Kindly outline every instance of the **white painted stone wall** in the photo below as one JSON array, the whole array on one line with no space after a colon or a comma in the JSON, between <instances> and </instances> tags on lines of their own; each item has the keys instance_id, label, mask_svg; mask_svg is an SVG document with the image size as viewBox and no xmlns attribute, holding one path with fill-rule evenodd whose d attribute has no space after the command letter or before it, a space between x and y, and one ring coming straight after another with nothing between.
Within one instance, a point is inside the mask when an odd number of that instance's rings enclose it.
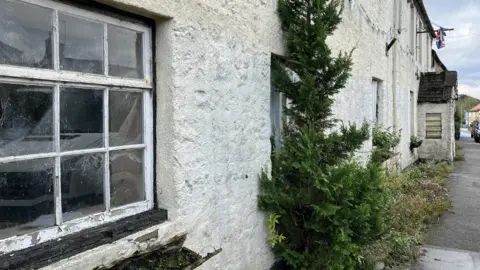
<instances>
[{"instance_id":1,"label":"white painted stone wall","mask_svg":"<svg viewBox=\"0 0 480 270\"><path fill-rule=\"evenodd\" d=\"M453 162L455 154L454 126L453 117L455 105L454 100L449 102L440 104L436 103L422 103L418 105L419 139L424 141L421 147L418 148L419 159L437 160ZM426 113L441 113L442 121L442 139L426 139L426 120L425 122Z\"/></svg>"},{"instance_id":2,"label":"white painted stone wall","mask_svg":"<svg viewBox=\"0 0 480 270\"><path fill-rule=\"evenodd\" d=\"M157 20L156 45L156 114L157 150L156 179L158 203L169 211L169 221L111 244L106 245L53 264L43 269L92 269L101 265L107 266L136 252L167 241L177 234L188 233L186 247L203 255L221 247L223 251L199 269L267 269L273 263L273 256L265 240L267 236L265 217L257 208L258 176L262 169L270 165L270 53L283 54L282 37L274 0L101 0L106 4ZM410 91L414 92L415 105L419 81L414 74L427 69L416 61L412 44L413 31L403 30L387 57L384 45L394 38L394 10L399 10L392 0L356 0L353 6L346 0L344 21L329 41L334 51L349 51L356 46L353 54L354 64L351 78L346 89L336 96L335 115L346 123L351 122L360 124L364 121L374 122L376 96L371 87L372 77L381 80L382 98L380 102L382 113L380 120L385 127L395 126L402 131L402 141L399 147L401 167L405 167L417 157L408 150L411 135L416 134L416 117L410 117ZM403 23L399 29L415 29L403 24L411 17L406 1L397 1L403 4L401 16ZM157 230L158 236L146 241L137 241L138 237ZM367 157L372 145L368 141L362 151Z\"/></svg>"},{"instance_id":3,"label":"white painted stone wall","mask_svg":"<svg viewBox=\"0 0 480 270\"><path fill-rule=\"evenodd\" d=\"M418 153L410 151L410 136L417 136L417 112L416 107L420 72L431 71L431 52L432 38L428 33L418 34L416 25L421 18L415 6L403 1L362 0L356 1L355 5L346 5L343 22L333 36L329 38L330 45L336 51L349 51L355 48L353 52L353 64L352 76L345 90L337 95L334 108L335 116L345 123L352 122L360 124L366 121L372 125L375 123L375 109L376 95L371 86L372 78L380 80L381 90L379 105L380 111L379 122L386 128L401 130L401 142L396 150L399 154L396 158L401 169L406 167L418 158ZM390 43L395 36L398 40L386 55L386 43ZM370 153L372 145L369 141L361 151L366 154ZM395 25L395 15L394 10L398 11L400 18Z\"/></svg>"},{"instance_id":4,"label":"white painted stone wall","mask_svg":"<svg viewBox=\"0 0 480 270\"><path fill-rule=\"evenodd\" d=\"M222 251L198 269L268 269L273 263L273 254L266 240L267 232L264 213L260 212L257 205L258 177L262 169L270 166L270 65L271 53L283 54L282 35L274 1L268 0L245 1L209 0L196 1L188 0L104 0L104 4L153 18L157 21L155 66L157 71L156 85L157 105L156 117L157 145L156 181L159 205L168 209L169 222L110 244L53 264L44 269L88 270L101 265L109 265L149 246L166 242L174 236L183 233L187 233L186 247L203 255L221 247ZM138 237L155 230L159 231L158 236L146 242L135 241Z\"/></svg>"}]
</instances>

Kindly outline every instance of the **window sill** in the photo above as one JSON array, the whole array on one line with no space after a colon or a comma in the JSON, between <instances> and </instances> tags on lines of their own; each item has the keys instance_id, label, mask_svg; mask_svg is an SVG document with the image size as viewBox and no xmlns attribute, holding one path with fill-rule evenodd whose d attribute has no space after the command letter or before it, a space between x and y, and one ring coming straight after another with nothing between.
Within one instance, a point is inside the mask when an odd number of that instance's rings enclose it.
<instances>
[{"instance_id":1,"label":"window sill","mask_svg":"<svg viewBox=\"0 0 480 270\"><path fill-rule=\"evenodd\" d=\"M167 211L162 209L155 209L135 215L124 218L114 222L108 223L81 231L64 237L52 240L21 250L1 255L0 258L0 269L37 269L51 264L72 256L89 250L99 246L111 243L132 234L162 223L167 220Z\"/></svg>"}]
</instances>

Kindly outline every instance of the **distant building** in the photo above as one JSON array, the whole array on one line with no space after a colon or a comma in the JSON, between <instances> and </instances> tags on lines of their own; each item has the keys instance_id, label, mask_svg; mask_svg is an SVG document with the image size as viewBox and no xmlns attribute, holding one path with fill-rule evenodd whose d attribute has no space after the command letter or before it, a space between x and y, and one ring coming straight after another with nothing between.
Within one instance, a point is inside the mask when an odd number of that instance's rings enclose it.
<instances>
[{"instance_id":1,"label":"distant building","mask_svg":"<svg viewBox=\"0 0 480 270\"><path fill-rule=\"evenodd\" d=\"M475 105L473 108L469 110L468 115L469 122L470 124L474 121L476 120L480 120L480 104Z\"/></svg>"},{"instance_id":2,"label":"distant building","mask_svg":"<svg viewBox=\"0 0 480 270\"><path fill-rule=\"evenodd\" d=\"M445 67L440 73L435 72L423 73L420 82L418 101L418 117L419 137L423 142L422 146L418 149L419 159L442 160L452 162L455 155L455 146L454 135L455 129L454 124L455 102L457 98L457 72L453 71L447 71Z\"/></svg>"}]
</instances>

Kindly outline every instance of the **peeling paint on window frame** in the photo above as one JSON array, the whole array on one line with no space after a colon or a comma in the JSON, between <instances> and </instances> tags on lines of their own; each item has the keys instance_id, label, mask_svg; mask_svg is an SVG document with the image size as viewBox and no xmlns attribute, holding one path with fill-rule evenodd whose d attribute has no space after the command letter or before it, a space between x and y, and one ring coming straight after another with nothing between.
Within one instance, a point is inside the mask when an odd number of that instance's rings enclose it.
<instances>
[{"instance_id":1,"label":"peeling paint on window frame","mask_svg":"<svg viewBox=\"0 0 480 270\"><path fill-rule=\"evenodd\" d=\"M55 204L55 226L37 230L37 231L0 240L0 254L7 253L30 247L43 242L60 238L79 231L150 210L154 207L153 142L153 112L152 51L152 27L143 24L130 22L62 3L46 0L13 0L18 2L22 2L53 9L53 69L44 69L5 65L0 65L0 83L18 83L28 85L51 86L54 90L54 125L55 145L54 152L0 158L0 163L37 159L45 157L55 158L54 196ZM145 200L112 209L110 207L110 196L109 167L106 163L104 175L104 202L106 211L66 222L62 222L61 196L60 183L60 158L64 156L94 153L104 153L106 162L109 160L109 150L144 149L144 170ZM108 142L109 129L108 122L109 117L108 110L104 110L104 126L103 130L104 142L104 147L98 148L60 152L60 124L59 120L60 100L60 87L70 87L74 87L104 89L104 108L108 108L108 94L111 90L118 91L139 92L143 93L143 133L144 143L138 144L109 147ZM104 23L104 75L82 73L73 71L64 71L59 69L59 40L58 11ZM136 79L108 76L108 24L130 29L143 33L143 64L144 78Z\"/></svg>"}]
</instances>

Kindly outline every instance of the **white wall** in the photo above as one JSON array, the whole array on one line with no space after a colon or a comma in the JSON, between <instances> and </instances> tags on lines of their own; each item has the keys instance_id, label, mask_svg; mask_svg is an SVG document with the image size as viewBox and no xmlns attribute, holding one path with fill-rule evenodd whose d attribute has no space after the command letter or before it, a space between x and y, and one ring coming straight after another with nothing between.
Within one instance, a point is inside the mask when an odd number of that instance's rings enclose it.
<instances>
[{"instance_id":1,"label":"white wall","mask_svg":"<svg viewBox=\"0 0 480 270\"><path fill-rule=\"evenodd\" d=\"M419 158L429 160L439 160L452 162L455 154L454 127L453 117L454 111L454 101L449 101L451 102L438 104L439 103L422 103L418 105L419 139L423 140L423 144L418 149ZM426 113L441 113L442 123L442 139L426 139Z\"/></svg>"},{"instance_id":2,"label":"white wall","mask_svg":"<svg viewBox=\"0 0 480 270\"><path fill-rule=\"evenodd\" d=\"M270 166L270 65L271 53L283 54L283 44L279 22L274 1L266 0L250 1L188 0L107 0L102 2L115 7L153 18L157 21L156 46L157 94L157 148L156 181L159 204L168 210L170 221L113 243L53 264L45 269L91 269L100 265L109 265L151 245L164 242L176 235L186 232L187 238L185 246L203 255L221 247L223 251L198 269L267 269L273 264L273 254L266 240L267 232L264 213L260 212L257 205L258 177L262 169ZM137 237L155 230L159 230L159 236L146 242L136 241Z\"/></svg>"},{"instance_id":3,"label":"white wall","mask_svg":"<svg viewBox=\"0 0 480 270\"><path fill-rule=\"evenodd\" d=\"M265 240L267 236L264 214L257 209L258 176L262 169L270 165L270 61L271 53L283 54L282 34L276 13L275 0L205 0L201 1L183 0L101 0L106 4L156 19L157 121L156 181L159 204L168 210L170 221L118 241L53 264L45 269L91 269L100 265L107 266L140 250L168 241L172 237L184 232L188 233L186 247L203 255L220 247L224 250L199 269L266 269L273 263L273 256ZM394 0L361 0L351 7L346 0L343 22L329 41L334 51L350 51L354 46L352 76L345 90L336 96L334 110L336 118L361 124L365 120L373 124L374 118L373 108L376 98L371 87L372 76L380 80L383 94L381 105L384 110L381 120L385 127L396 125L402 132L400 167L405 167L417 157L409 151L410 136L417 133L410 129L410 90L418 91L418 79L414 76L418 66L412 46L412 31L405 30L398 36L399 40L386 57L385 44L394 38ZM402 25L399 29L416 29L409 27L411 10L405 1L397 1L402 3ZM136 241L138 237L157 230L159 235L146 242ZM362 151L366 156L370 151L372 142L368 142Z\"/></svg>"},{"instance_id":4,"label":"white wall","mask_svg":"<svg viewBox=\"0 0 480 270\"><path fill-rule=\"evenodd\" d=\"M393 0L385 1L375 0L358 1L354 6L346 5L343 22L333 36L329 38L329 43L335 51L349 51L354 47L352 76L346 88L337 95L334 108L335 116L346 123L350 121L360 124L364 121L373 124L375 116L371 107L376 98L371 89L371 77L382 80L381 86L382 96L380 103L383 113L379 120L385 128L395 127L401 131L401 143L396 151L400 153L398 159L400 168L404 168L417 159L418 155L410 150L410 136L417 136L417 116L416 107L420 72L431 71L431 63L427 63L428 56L431 52L431 36L427 33L416 34L417 29L416 24L421 19L415 6L404 1L397 1L396 5ZM390 42L395 36L398 40L390 50L387 57L385 50L385 44ZM371 141L361 150L365 153L369 153L371 148ZM394 10L398 11L400 19L395 28L395 15ZM420 53L421 48L421 61L417 61L416 52ZM413 107L410 100L410 91L413 92ZM400 33L396 35L394 28L400 29Z\"/></svg>"}]
</instances>

